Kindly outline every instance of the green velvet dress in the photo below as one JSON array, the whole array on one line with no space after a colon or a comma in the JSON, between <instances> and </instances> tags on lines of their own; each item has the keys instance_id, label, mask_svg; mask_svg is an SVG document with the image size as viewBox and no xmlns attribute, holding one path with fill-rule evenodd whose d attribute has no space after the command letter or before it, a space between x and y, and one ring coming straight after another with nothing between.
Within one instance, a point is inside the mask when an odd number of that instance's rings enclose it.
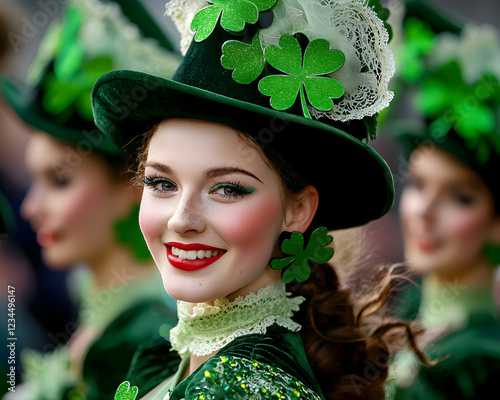
<instances>
[{"instance_id":1,"label":"green velvet dress","mask_svg":"<svg viewBox=\"0 0 500 400\"><path fill-rule=\"evenodd\" d=\"M492 286L477 288L468 287L450 282L440 286L430 284L424 281L420 294L414 287L407 292L405 303L410 311L416 302L420 304L417 318L437 337L425 351L426 356L437 363L431 367L426 367L420 364L412 354L405 352L398 355L391 366L387 387L387 398L399 400L422 399L428 400L461 399L478 399L499 398L498 387L500 380L500 329L499 308L494 299Z\"/></svg>"},{"instance_id":2,"label":"green velvet dress","mask_svg":"<svg viewBox=\"0 0 500 400\"><path fill-rule=\"evenodd\" d=\"M115 400L131 400L136 399L155 400L264 399L324 399L308 363L299 333L300 327L290 318L304 299L300 297L291 298L283 283L258 290L257 294L240 297L231 302L226 299L216 300L214 305L199 304L188 314L185 303L179 302L178 314L180 323L170 332L171 341L163 340L141 348L135 359L126 382L117 391ZM207 355L217 352L186 378L181 380L189 365L190 354Z\"/></svg>"},{"instance_id":3,"label":"green velvet dress","mask_svg":"<svg viewBox=\"0 0 500 400\"><path fill-rule=\"evenodd\" d=\"M5 396L4 400L101 400L113 398L116 388L126 375L134 354L140 343L160 337L160 329L169 330L177 323L175 307L177 303L165 293L160 276L156 274L152 277L130 281L116 282L115 286L100 291L90 287L82 289L82 305L79 315L78 326L86 328L92 332L89 344L82 349L81 358L77 364L72 363L68 346L60 346L50 352L43 354L33 350L24 351L21 356L23 382L16 387L16 391Z\"/></svg>"}]
</instances>

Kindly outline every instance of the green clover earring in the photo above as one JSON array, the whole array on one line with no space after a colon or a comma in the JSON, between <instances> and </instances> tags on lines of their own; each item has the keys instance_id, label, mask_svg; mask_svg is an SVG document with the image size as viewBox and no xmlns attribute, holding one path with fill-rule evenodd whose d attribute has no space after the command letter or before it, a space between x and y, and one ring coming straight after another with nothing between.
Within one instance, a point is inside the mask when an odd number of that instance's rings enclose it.
<instances>
[{"instance_id":1,"label":"green clover earring","mask_svg":"<svg viewBox=\"0 0 500 400\"><path fill-rule=\"evenodd\" d=\"M329 261L334 255L334 249L326 246L333 241L333 237L328 234L327 228L321 227L315 230L311 235L306 247L304 248L305 241L302 233L296 231L291 233L284 232L288 237L283 240L280 247L286 257L280 259L276 258L270 261L272 269L280 269L288 267L283 274L282 279L284 283L288 283L295 279L299 282L304 282L309 278L311 271L309 260L318 264L323 264Z\"/></svg>"}]
</instances>

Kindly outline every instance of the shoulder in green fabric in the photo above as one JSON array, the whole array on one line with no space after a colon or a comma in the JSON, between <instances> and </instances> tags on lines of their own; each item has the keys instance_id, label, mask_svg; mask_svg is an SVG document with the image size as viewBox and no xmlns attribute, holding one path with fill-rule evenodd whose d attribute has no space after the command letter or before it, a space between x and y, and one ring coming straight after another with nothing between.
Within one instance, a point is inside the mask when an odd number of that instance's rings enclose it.
<instances>
[{"instance_id":1,"label":"shoulder in green fabric","mask_svg":"<svg viewBox=\"0 0 500 400\"><path fill-rule=\"evenodd\" d=\"M138 346L144 342L148 342L160 336L159 330L162 323L170 322L171 326L175 325L176 317L172 310L168 309L161 300L155 301L145 301L135 305L123 313L106 329L102 335L90 348L84 361L83 376L89 387L86 400L108 400L112 398L118 384L124 380Z\"/></svg>"},{"instance_id":2,"label":"shoulder in green fabric","mask_svg":"<svg viewBox=\"0 0 500 400\"><path fill-rule=\"evenodd\" d=\"M299 335L277 327L273 327L264 335L256 334L239 337L227 345L184 380L169 395L169 400L261 399L323 399L321 392L307 362L302 343ZM172 376L175 371L170 370L168 359L177 353L168 351L165 343L144 349L140 358L135 361L133 369L139 369L138 373L142 375L142 380L133 380L134 372L129 375L129 383L122 385L116 395L115 400L130 400L126 397L136 392L129 385L136 385L139 391L138 398L144 396L151 389L141 390L149 385L148 380L155 380L159 383L154 373L145 374L144 369L165 375L160 367L169 368Z\"/></svg>"},{"instance_id":3,"label":"shoulder in green fabric","mask_svg":"<svg viewBox=\"0 0 500 400\"><path fill-rule=\"evenodd\" d=\"M394 400L408 400L417 398L430 400L447 399L473 399L492 398L491 394L498 391L498 384L500 377L500 321L490 316L482 315L472 317L467 328L449 335L435 345L428 354L432 359L440 360L435 366L428 368L421 366L414 380L409 387L397 388L394 396Z\"/></svg>"}]
</instances>

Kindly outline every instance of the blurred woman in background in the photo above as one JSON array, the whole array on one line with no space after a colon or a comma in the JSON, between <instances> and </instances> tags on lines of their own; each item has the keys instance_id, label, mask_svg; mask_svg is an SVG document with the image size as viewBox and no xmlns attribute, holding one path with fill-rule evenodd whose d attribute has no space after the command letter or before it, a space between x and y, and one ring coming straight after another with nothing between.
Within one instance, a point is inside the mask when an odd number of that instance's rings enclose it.
<instances>
[{"instance_id":1,"label":"blurred woman in background","mask_svg":"<svg viewBox=\"0 0 500 400\"><path fill-rule=\"evenodd\" d=\"M48 29L28 75L29 84L24 86L7 79L2 82L3 95L21 118L34 129L27 146L25 160L33 181L21 208L22 216L31 222L46 264L55 269L64 269L82 264L88 267L85 273L76 276L75 296L81 302L78 322L66 324L65 331L48 334L52 342L43 349L52 351L43 354L33 351L21 353L23 383L7 394L6 399L48 400L65 399L109 399L124 377L138 343L160 336L160 328L168 331L176 322L175 306L165 293L138 226L138 200L141 192L131 186L125 170L126 156L100 133L93 123L90 100L90 92L95 81L101 74L118 68L136 69L170 76L179 59L160 29L138 1L108 2L75 0L66 5L62 19L53 23ZM138 94L129 101L138 101Z\"/></svg>"},{"instance_id":2,"label":"blurred woman in background","mask_svg":"<svg viewBox=\"0 0 500 400\"><path fill-rule=\"evenodd\" d=\"M497 175L500 170L500 70L498 66L500 42L498 32L491 27L465 26L460 35L444 32L435 37L426 22L411 18L406 21L405 31L412 40L405 43L407 53L419 45L413 41L429 38L427 50L420 54L421 72L413 76L409 93L415 93L416 110L425 120L405 124L409 127L397 135L409 155L406 184L402 194L399 210L404 234L406 264L423 279L421 289L413 287L403 294L398 305L398 314L419 322L427 329L426 354L436 362L431 368L421 366L411 355L403 353L395 359L392 369L392 384L388 385L388 397L399 399L475 399L491 397L500 377L500 331L499 308L494 296L495 269L500 262L500 182Z\"/></svg>"}]
</instances>

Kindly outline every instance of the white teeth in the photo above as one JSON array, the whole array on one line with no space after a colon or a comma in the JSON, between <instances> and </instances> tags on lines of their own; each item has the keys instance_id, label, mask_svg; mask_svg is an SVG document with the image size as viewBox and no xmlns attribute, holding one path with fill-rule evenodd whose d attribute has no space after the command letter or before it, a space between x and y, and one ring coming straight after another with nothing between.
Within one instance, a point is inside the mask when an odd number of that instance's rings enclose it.
<instances>
[{"instance_id":1,"label":"white teeth","mask_svg":"<svg viewBox=\"0 0 500 400\"><path fill-rule=\"evenodd\" d=\"M204 250L200 250L196 252L196 257L199 259L201 259L205 258L206 254L206 251Z\"/></svg>"},{"instance_id":2,"label":"white teeth","mask_svg":"<svg viewBox=\"0 0 500 400\"><path fill-rule=\"evenodd\" d=\"M221 250L191 250L187 251L175 247L171 247L171 251L173 255L178 257L178 258L190 260L200 259L214 257L219 255L224 252Z\"/></svg>"}]
</instances>

